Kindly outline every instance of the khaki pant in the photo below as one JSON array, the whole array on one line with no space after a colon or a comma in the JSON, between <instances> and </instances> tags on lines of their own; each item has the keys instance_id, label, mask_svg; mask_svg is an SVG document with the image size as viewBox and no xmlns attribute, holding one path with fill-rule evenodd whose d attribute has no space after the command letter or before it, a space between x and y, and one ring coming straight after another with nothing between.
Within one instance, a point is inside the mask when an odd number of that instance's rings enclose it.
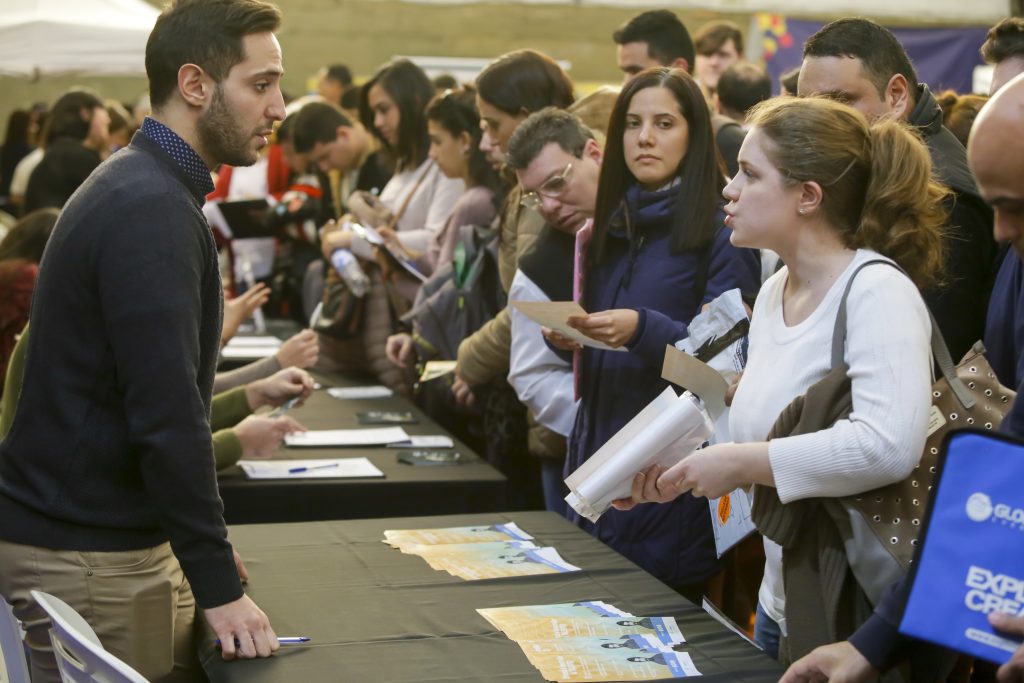
<instances>
[{"instance_id":1,"label":"khaki pant","mask_svg":"<svg viewBox=\"0 0 1024 683\"><path fill-rule=\"evenodd\" d=\"M173 682L196 680L197 665L192 633L195 616L195 604L190 587L168 543L146 549L121 552L93 552L59 551L0 541L0 593L13 606L15 615L23 624L30 655L31 676L34 683L60 681L49 635L49 618L31 598L30 591L34 589L56 596L72 607L93 627L104 648L137 670L150 681Z\"/></svg>"}]
</instances>

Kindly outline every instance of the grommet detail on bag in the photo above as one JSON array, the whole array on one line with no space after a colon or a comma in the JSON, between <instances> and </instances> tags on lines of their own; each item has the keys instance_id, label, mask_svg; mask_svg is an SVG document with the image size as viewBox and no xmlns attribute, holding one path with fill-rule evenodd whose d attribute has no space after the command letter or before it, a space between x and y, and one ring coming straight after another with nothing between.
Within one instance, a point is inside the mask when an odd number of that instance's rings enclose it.
<instances>
[{"instance_id":1,"label":"grommet detail on bag","mask_svg":"<svg viewBox=\"0 0 1024 683\"><path fill-rule=\"evenodd\" d=\"M900 504L901 502L901 498L898 497L894 499L896 504Z\"/></svg>"},{"instance_id":2,"label":"grommet detail on bag","mask_svg":"<svg viewBox=\"0 0 1024 683\"><path fill-rule=\"evenodd\" d=\"M990 397L994 394L993 393L991 389L986 389L984 392L985 395L989 397Z\"/></svg>"},{"instance_id":3,"label":"grommet detail on bag","mask_svg":"<svg viewBox=\"0 0 1024 683\"><path fill-rule=\"evenodd\" d=\"M1002 403L1007 403L1008 401L1008 397L1004 395L1005 396L1001 396L1001 399L1000 399Z\"/></svg>"},{"instance_id":4,"label":"grommet detail on bag","mask_svg":"<svg viewBox=\"0 0 1024 683\"><path fill-rule=\"evenodd\" d=\"M934 474L935 472L936 474L936 468L935 466L931 466L930 468L929 466L929 471Z\"/></svg>"},{"instance_id":5,"label":"grommet detail on bag","mask_svg":"<svg viewBox=\"0 0 1024 683\"><path fill-rule=\"evenodd\" d=\"M919 506L919 500L917 499L913 499L911 503L915 506Z\"/></svg>"},{"instance_id":6,"label":"grommet detail on bag","mask_svg":"<svg viewBox=\"0 0 1024 683\"><path fill-rule=\"evenodd\" d=\"M974 418L970 417L969 416L966 420L967 424L972 425L974 424Z\"/></svg>"},{"instance_id":7,"label":"grommet detail on bag","mask_svg":"<svg viewBox=\"0 0 1024 683\"><path fill-rule=\"evenodd\" d=\"M873 517L873 521L877 522L881 522L881 517L880 515L876 515L874 516Z\"/></svg>"},{"instance_id":8,"label":"grommet detail on bag","mask_svg":"<svg viewBox=\"0 0 1024 683\"><path fill-rule=\"evenodd\" d=\"M928 491L931 491L933 487L934 486L930 485L927 487Z\"/></svg>"},{"instance_id":9,"label":"grommet detail on bag","mask_svg":"<svg viewBox=\"0 0 1024 683\"><path fill-rule=\"evenodd\" d=\"M918 519L913 519L912 521L912 525L917 526L921 525L920 524L920 520Z\"/></svg>"},{"instance_id":10,"label":"grommet detail on bag","mask_svg":"<svg viewBox=\"0 0 1024 683\"><path fill-rule=\"evenodd\" d=\"M897 537L893 537L890 539L890 543L894 545L895 545L898 543L898 539Z\"/></svg>"},{"instance_id":11,"label":"grommet detail on bag","mask_svg":"<svg viewBox=\"0 0 1024 683\"><path fill-rule=\"evenodd\" d=\"M956 420L958 419L958 414L956 413L951 413L950 415L950 419L955 421Z\"/></svg>"},{"instance_id":12,"label":"grommet detail on bag","mask_svg":"<svg viewBox=\"0 0 1024 683\"><path fill-rule=\"evenodd\" d=\"M914 480L913 479L911 483L914 488L919 487L919 485L918 481Z\"/></svg>"},{"instance_id":13,"label":"grommet detail on bag","mask_svg":"<svg viewBox=\"0 0 1024 683\"><path fill-rule=\"evenodd\" d=\"M863 498L861 497L856 497L855 500L857 502L862 502L863 500Z\"/></svg>"},{"instance_id":14,"label":"grommet detail on bag","mask_svg":"<svg viewBox=\"0 0 1024 683\"><path fill-rule=\"evenodd\" d=\"M896 525L900 524L901 522L901 518L897 517L893 519L893 524Z\"/></svg>"},{"instance_id":15,"label":"grommet detail on bag","mask_svg":"<svg viewBox=\"0 0 1024 683\"><path fill-rule=\"evenodd\" d=\"M937 391L933 391L933 397L936 398L940 398L941 396L941 392Z\"/></svg>"},{"instance_id":16,"label":"grommet detail on bag","mask_svg":"<svg viewBox=\"0 0 1024 683\"><path fill-rule=\"evenodd\" d=\"M974 366L973 366L969 368L970 370L970 372L975 373L977 372L977 368Z\"/></svg>"},{"instance_id":17,"label":"grommet detail on bag","mask_svg":"<svg viewBox=\"0 0 1024 683\"><path fill-rule=\"evenodd\" d=\"M989 422L985 424L985 428L989 430L990 430L993 428L993 424L990 422Z\"/></svg>"},{"instance_id":18,"label":"grommet detail on bag","mask_svg":"<svg viewBox=\"0 0 1024 683\"><path fill-rule=\"evenodd\" d=\"M969 382L967 386L971 389L974 389L976 385L975 382Z\"/></svg>"},{"instance_id":19,"label":"grommet detail on bag","mask_svg":"<svg viewBox=\"0 0 1024 683\"><path fill-rule=\"evenodd\" d=\"M881 503L883 500L884 499L880 496L879 496L875 498L875 502L877 503Z\"/></svg>"},{"instance_id":20,"label":"grommet detail on bag","mask_svg":"<svg viewBox=\"0 0 1024 683\"><path fill-rule=\"evenodd\" d=\"M938 454L938 450L936 447L932 447L931 449L930 447L930 453L934 455L936 455Z\"/></svg>"},{"instance_id":21,"label":"grommet detail on bag","mask_svg":"<svg viewBox=\"0 0 1024 683\"><path fill-rule=\"evenodd\" d=\"M917 546L918 544L918 539L913 539L912 538L911 543L913 546Z\"/></svg>"}]
</instances>

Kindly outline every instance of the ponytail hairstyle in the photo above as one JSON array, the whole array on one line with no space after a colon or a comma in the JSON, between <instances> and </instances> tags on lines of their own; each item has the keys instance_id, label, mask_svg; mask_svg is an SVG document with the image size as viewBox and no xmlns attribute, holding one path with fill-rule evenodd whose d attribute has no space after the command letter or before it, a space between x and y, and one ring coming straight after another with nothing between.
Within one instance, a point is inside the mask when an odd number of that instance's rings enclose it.
<instances>
[{"instance_id":1,"label":"ponytail hairstyle","mask_svg":"<svg viewBox=\"0 0 1024 683\"><path fill-rule=\"evenodd\" d=\"M943 267L942 226L947 218L943 202L949 192L934 180L929 153L922 140L904 124L894 120L881 120L871 124L856 110L828 99L779 97L757 105L750 114L750 122L772 142L764 151L790 186L813 180L822 188L821 211L849 249L869 248L894 260L919 288L936 284Z\"/></svg>"},{"instance_id":2,"label":"ponytail hairstyle","mask_svg":"<svg viewBox=\"0 0 1024 683\"><path fill-rule=\"evenodd\" d=\"M496 191L500 184L500 179L479 147L482 136L482 130L480 126L480 117L476 107L476 90L471 85L455 90L446 90L431 100L426 109L426 119L438 124L455 138L466 132L470 139L469 155L467 159L470 183L474 186L482 186Z\"/></svg>"}]
</instances>

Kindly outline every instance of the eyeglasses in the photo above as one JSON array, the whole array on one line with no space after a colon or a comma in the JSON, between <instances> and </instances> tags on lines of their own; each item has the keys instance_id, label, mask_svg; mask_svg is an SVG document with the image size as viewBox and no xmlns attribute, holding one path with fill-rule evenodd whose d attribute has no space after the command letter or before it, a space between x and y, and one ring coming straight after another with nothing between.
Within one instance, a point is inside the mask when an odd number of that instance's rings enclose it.
<instances>
[{"instance_id":1,"label":"eyeglasses","mask_svg":"<svg viewBox=\"0 0 1024 683\"><path fill-rule=\"evenodd\" d=\"M571 161L560 174L550 177L535 190L530 191L523 193L520 202L521 206L538 211L544 198L557 199L567 189L572 167Z\"/></svg>"}]
</instances>

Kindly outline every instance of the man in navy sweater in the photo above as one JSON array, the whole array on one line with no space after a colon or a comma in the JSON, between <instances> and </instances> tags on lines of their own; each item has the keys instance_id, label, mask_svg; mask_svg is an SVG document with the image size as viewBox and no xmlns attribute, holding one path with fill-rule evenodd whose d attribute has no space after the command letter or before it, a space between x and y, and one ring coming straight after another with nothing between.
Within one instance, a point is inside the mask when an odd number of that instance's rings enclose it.
<instances>
[{"instance_id":1,"label":"man in navy sweater","mask_svg":"<svg viewBox=\"0 0 1024 683\"><path fill-rule=\"evenodd\" d=\"M281 50L274 34L281 20L277 8L256 0L178 0L161 14L147 43L146 62L153 112L129 146L101 165L69 200L46 248L36 288L22 390L10 432L0 445L0 591L25 625L34 681L59 680L48 637L46 617L28 593L33 588L54 594L71 605L95 628L103 645L152 680L190 680L195 655L191 636L196 604L220 639L224 658L269 656L278 644L268 618L242 591L240 572L227 537L215 476L209 418L222 315L222 292L214 240L200 208L211 187L210 170L220 163L251 166L285 108L278 83L283 72Z\"/></svg>"},{"instance_id":2,"label":"man in navy sweater","mask_svg":"<svg viewBox=\"0 0 1024 683\"><path fill-rule=\"evenodd\" d=\"M995 210L995 238L1001 242L1008 242L1018 257L1024 260L1024 75L1020 75L1006 85L979 113L970 138L968 152L971 166L982 194ZM782 683L798 683L824 680L849 683L874 680L879 674L921 651L923 644L897 632L910 591L911 581L903 580L881 601L872 617L847 641L818 648L794 664L782 679ZM1001 431L1024 439L1024 384L1018 390L1018 397L1001 426ZM996 673L999 683L1024 682L1024 645ZM1024 617L992 612L988 618L995 629L1018 636L1024 635ZM935 660L934 650L924 656Z\"/></svg>"}]
</instances>

